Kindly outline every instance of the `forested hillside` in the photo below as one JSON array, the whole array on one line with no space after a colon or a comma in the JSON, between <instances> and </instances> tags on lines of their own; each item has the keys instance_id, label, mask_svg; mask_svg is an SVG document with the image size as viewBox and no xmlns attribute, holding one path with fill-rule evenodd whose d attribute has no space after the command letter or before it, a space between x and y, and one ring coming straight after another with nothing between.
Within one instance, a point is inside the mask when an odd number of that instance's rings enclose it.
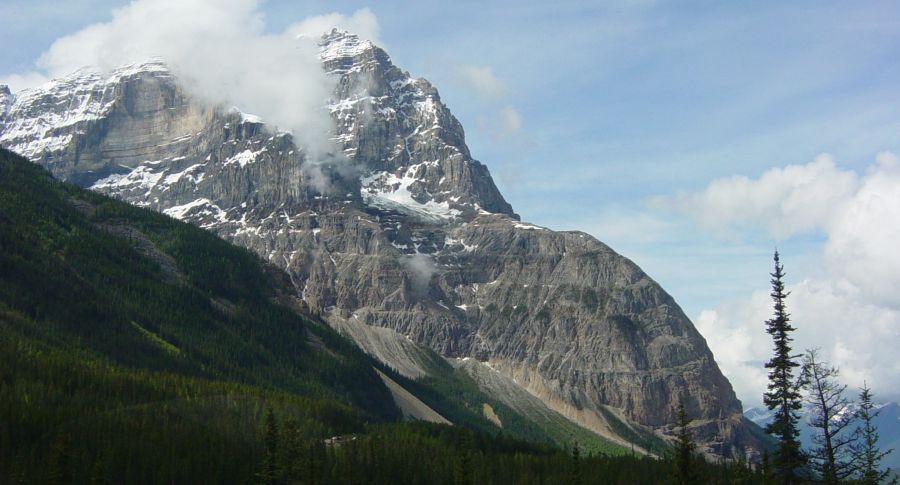
<instances>
[{"instance_id":1,"label":"forested hillside","mask_svg":"<svg viewBox=\"0 0 900 485\"><path fill-rule=\"evenodd\" d=\"M57 181L38 166L0 148L0 483L655 483L672 472L669 461L630 457L608 458L522 442L493 433L440 425L399 424L400 415L368 356L314 318L303 316L280 270L265 266L258 257L193 226ZM727 484L734 477L752 479L744 469L696 462L708 480ZM436 384L416 389L438 403Z\"/></svg>"},{"instance_id":2,"label":"forested hillside","mask_svg":"<svg viewBox=\"0 0 900 485\"><path fill-rule=\"evenodd\" d=\"M255 438L262 411L269 405L306 422L308 434L325 435L358 430L361 422L395 420L400 417L387 390L372 369L371 359L331 331L278 303L278 270L265 271L258 257L193 226L55 181L40 167L3 150L0 171L0 363L3 386L0 396L0 469L11 470L11 458L28 473L43 467L61 445L80 474L96 463L116 464L115 476L137 477L172 469L171 478L190 478L195 467L212 468L229 478L259 453Z\"/></svg>"}]
</instances>

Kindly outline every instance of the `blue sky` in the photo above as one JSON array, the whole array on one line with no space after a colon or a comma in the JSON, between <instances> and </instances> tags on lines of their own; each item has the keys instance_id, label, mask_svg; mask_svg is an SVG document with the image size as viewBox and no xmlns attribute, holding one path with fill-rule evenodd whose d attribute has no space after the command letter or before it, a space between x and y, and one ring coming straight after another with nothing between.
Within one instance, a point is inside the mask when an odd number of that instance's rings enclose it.
<instances>
[{"instance_id":1,"label":"blue sky","mask_svg":"<svg viewBox=\"0 0 900 485\"><path fill-rule=\"evenodd\" d=\"M701 1L446 2L428 1L376 3L333 1L262 1L267 29L275 33L306 17L334 12L349 15L367 7L378 21L378 40L400 67L431 81L465 128L472 155L489 166L500 189L523 219L555 229L583 229L635 261L671 293L700 328L746 405L757 404L761 393L759 365L769 352L761 321L768 315L766 295L773 247L780 248L796 298L797 347L822 346L825 355L842 367L852 386L867 378L877 391L894 398L900 374L896 348L900 347L900 275L900 263L883 244L855 244L855 236L874 242L900 240L900 228L889 219L898 213L896 171L890 155L900 153L900 9L898 2L723 2ZM128 3L93 0L56 2L3 0L0 15L0 77L35 70L34 62L56 39L111 17L111 9ZM857 274L855 261L869 263L880 280ZM845 321L862 305L866 321ZM869 338L845 336L848 325ZM865 208L881 203L881 212Z\"/></svg>"}]
</instances>

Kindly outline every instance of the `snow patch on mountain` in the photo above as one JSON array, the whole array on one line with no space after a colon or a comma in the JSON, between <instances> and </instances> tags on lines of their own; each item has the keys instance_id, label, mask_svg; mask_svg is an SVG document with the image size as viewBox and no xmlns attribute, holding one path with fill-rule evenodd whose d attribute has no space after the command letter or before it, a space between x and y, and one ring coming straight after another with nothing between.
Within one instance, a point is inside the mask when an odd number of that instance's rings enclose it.
<instances>
[{"instance_id":1,"label":"snow patch on mountain","mask_svg":"<svg viewBox=\"0 0 900 485\"><path fill-rule=\"evenodd\" d=\"M185 177L191 181L195 185L201 182L205 176L204 172L200 171L201 168L207 165L204 163L198 163L190 166L180 172L172 174L166 175L162 183L166 185L170 185L175 183ZM199 170L201 173L196 174Z\"/></svg>"},{"instance_id":2,"label":"snow patch on mountain","mask_svg":"<svg viewBox=\"0 0 900 485\"><path fill-rule=\"evenodd\" d=\"M514 224L514 227L518 229L531 230L537 230L544 231L548 230L548 229L534 225L529 224L517 223L518 224Z\"/></svg>"},{"instance_id":3,"label":"snow patch on mountain","mask_svg":"<svg viewBox=\"0 0 900 485\"><path fill-rule=\"evenodd\" d=\"M4 119L11 106L15 100L15 96L11 93L10 88L6 85L0 85L0 122Z\"/></svg>"},{"instance_id":4,"label":"snow patch on mountain","mask_svg":"<svg viewBox=\"0 0 900 485\"><path fill-rule=\"evenodd\" d=\"M243 168L247 165L256 162L258 156L266 151L265 146L262 149L257 151L245 150L229 158L225 161L223 165L231 165L236 164Z\"/></svg>"},{"instance_id":5,"label":"snow patch on mountain","mask_svg":"<svg viewBox=\"0 0 900 485\"><path fill-rule=\"evenodd\" d=\"M446 235L444 243L445 247L451 247L460 246L464 252L472 252L478 249L478 244L468 244L462 239L456 239Z\"/></svg>"},{"instance_id":6,"label":"snow patch on mountain","mask_svg":"<svg viewBox=\"0 0 900 485\"><path fill-rule=\"evenodd\" d=\"M424 200L418 200L410 190L411 186L421 180L415 176L421 167L427 164L437 162L422 162L422 163L410 166L399 176L388 171L376 172L362 178L360 192L364 202L368 205L387 210L394 210L431 219L435 218L444 219L453 219L460 215L461 211L451 207L448 201L437 202L431 196Z\"/></svg>"},{"instance_id":7,"label":"snow patch on mountain","mask_svg":"<svg viewBox=\"0 0 900 485\"><path fill-rule=\"evenodd\" d=\"M214 225L217 223L223 223L228 221L227 212L216 205L206 198L200 198L185 204L174 206L164 210L163 213L178 220L184 220L189 217L202 220L201 227Z\"/></svg>"},{"instance_id":8,"label":"snow patch on mountain","mask_svg":"<svg viewBox=\"0 0 900 485\"><path fill-rule=\"evenodd\" d=\"M152 190L159 182L166 172L163 171L154 171L162 161L149 161L143 163L127 174L113 174L97 181L90 188L93 190L101 190L120 189L131 190L142 189L146 190L145 195L149 195Z\"/></svg>"}]
</instances>

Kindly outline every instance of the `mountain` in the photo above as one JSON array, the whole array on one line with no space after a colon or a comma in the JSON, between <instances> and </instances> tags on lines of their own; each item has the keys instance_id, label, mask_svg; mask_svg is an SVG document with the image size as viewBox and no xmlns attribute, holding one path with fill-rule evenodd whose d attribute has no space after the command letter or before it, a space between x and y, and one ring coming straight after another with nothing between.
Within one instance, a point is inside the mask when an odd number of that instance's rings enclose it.
<instances>
[{"instance_id":1,"label":"mountain","mask_svg":"<svg viewBox=\"0 0 900 485\"><path fill-rule=\"evenodd\" d=\"M585 453L583 436L576 436L582 454L510 438L520 432L514 414L461 380L463 373L439 378L461 398L431 386L428 378L410 382L378 363L320 321L301 312L291 283L283 271L199 228L53 179L43 168L0 148L0 482L15 484L48 483L332 483L387 484L529 483L654 484L669 473L673 463L631 454ZM761 477L737 466L696 462L696 469L712 483L761 483ZM466 398L495 413L492 421L459 409ZM400 413L446 423L445 415L466 426L399 421ZM445 406L439 415L405 388Z\"/></svg>"},{"instance_id":2,"label":"mountain","mask_svg":"<svg viewBox=\"0 0 900 485\"><path fill-rule=\"evenodd\" d=\"M292 137L237 109L203 103L186 89L161 60L126 66L104 75L86 69L38 88L3 95L0 144L46 167L54 176L200 226L251 250L286 272L305 306L366 351L411 380L435 377L428 351L437 352L486 393L532 421L545 423L556 414L623 445L649 443L672 432L678 403L683 401L705 452L718 455L743 454L756 443L742 419L741 406L703 339L670 295L634 264L586 233L553 231L522 222L499 192L486 167L473 158L465 144L464 133L432 85L397 68L382 49L347 32L334 30L320 40L320 60L337 86L328 104L335 126L336 153L326 161L312 159Z\"/></svg>"},{"instance_id":3,"label":"mountain","mask_svg":"<svg viewBox=\"0 0 900 485\"><path fill-rule=\"evenodd\" d=\"M896 470L900 470L900 403L894 402L886 402L875 406L879 414L873 421L879 433L879 448L883 450L892 449L896 451L887 455L883 461L883 466ZM804 448L809 449L813 446L813 438L815 431L809 423L811 417L809 407L805 405L800 414L800 439ZM746 418L762 427L772 421L772 412L764 408L753 407L744 412Z\"/></svg>"}]
</instances>

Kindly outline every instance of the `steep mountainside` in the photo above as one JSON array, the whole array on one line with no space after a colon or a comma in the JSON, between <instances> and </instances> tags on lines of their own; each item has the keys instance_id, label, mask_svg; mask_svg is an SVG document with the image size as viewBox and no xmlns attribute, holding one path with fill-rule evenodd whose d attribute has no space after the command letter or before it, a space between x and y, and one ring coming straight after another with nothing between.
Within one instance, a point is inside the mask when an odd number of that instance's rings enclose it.
<instances>
[{"instance_id":1,"label":"steep mountainside","mask_svg":"<svg viewBox=\"0 0 900 485\"><path fill-rule=\"evenodd\" d=\"M598 453L575 460L565 449L511 439L523 431L531 439L542 437L516 425L516 416L462 381L466 374L439 377L443 387L456 378L455 395L429 388L429 378L412 382L387 369L373 370L374 360L320 322L295 312L293 290L283 273L250 253L188 224L53 179L43 168L0 148L0 484L67 483L166 484L175 483L325 483L448 485L463 483L522 484L655 484L670 471L671 461L636 457L624 450L616 457ZM441 417L396 382L435 402L466 427L393 421L400 417L378 376L388 383L404 413L435 420ZM729 484L749 471L730 465L696 464L712 484ZM459 410L468 401L490 411L491 421ZM576 436L583 452L588 442L583 428ZM446 369L451 366L432 353L429 358ZM555 429L566 435L566 421Z\"/></svg>"},{"instance_id":2,"label":"steep mountainside","mask_svg":"<svg viewBox=\"0 0 900 485\"><path fill-rule=\"evenodd\" d=\"M489 370L541 400L544 404L599 434L624 437L622 420L664 433L671 431L678 402L683 401L708 452L729 455L753 442L741 419L741 406L702 338L672 298L634 264L585 233L553 231L521 222L496 188L486 167L471 157L461 127L429 83L398 69L383 50L348 33L335 30L321 38L320 58L337 85L328 106L335 122L335 158L319 167L332 190L323 193L309 176L313 164L289 134L269 128L257 117L195 101L160 60L129 66L104 75L83 71L36 89L5 95L0 143L47 167L59 177L198 225L252 250L286 270L306 305L369 352L411 378L428 374L415 347L421 344L456 362L469 357L476 363L460 366L476 376Z\"/></svg>"}]
</instances>

